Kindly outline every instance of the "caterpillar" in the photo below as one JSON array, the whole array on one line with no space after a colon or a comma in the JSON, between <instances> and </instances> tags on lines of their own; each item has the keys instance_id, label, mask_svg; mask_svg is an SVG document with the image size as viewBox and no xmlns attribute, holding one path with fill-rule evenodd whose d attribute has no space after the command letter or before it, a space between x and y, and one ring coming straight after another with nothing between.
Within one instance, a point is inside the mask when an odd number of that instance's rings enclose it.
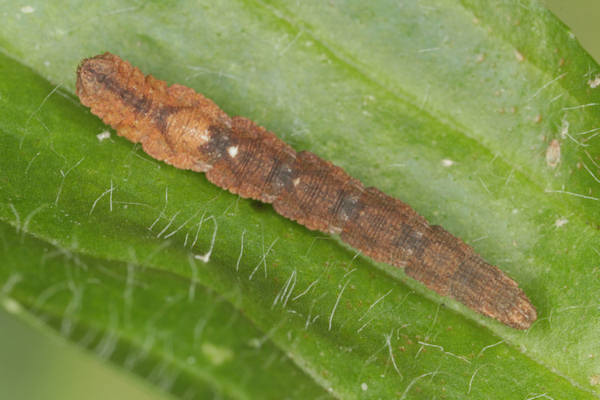
<instances>
[{"instance_id":1,"label":"caterpillar","mask_svg":"<svg viewBox=\"0 0 600 400\"><path fill-rule=\"evenodd\" d=\"M517 283L496 267L486 262L468 245L439 226L432 225L409 206L373 187L367 187L340 168L308 151L296 151L274 134L244 117L230 117L213 102L190 88L177 84L168 86L166 82L144 74L138 68L108 52L82 61L77 70L76 92L81 102L122 136L135 143L140 143L146 153L175 167L205 173L208 180L218 186L240 196L271 204L276 212L310 229L338 235L346 243L376 261L403 268L407 274L441 295L451 297L480 313L517 329L528 329L537 317L536 310Z\"/></svg>"}]
</instances>

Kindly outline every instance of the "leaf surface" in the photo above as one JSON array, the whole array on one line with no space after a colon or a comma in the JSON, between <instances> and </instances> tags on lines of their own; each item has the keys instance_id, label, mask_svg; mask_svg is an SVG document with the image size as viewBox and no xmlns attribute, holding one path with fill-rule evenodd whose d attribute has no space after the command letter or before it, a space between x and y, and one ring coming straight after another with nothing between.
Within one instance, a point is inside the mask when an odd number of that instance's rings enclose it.
<instances>
[{"instance_id":1,"label":"leaf surface","mask_svg":"<svg viewBox=\"0 0 600 400\"><path fill-rule=\"evenodd\" d=\"M31 2L32 13L8 1L0 5L5 20L0 29L0 150L0 214L5 262L0 269L0 286L7 301L62 334L181 397L217 392L230 398L419 398L444 395L449 398L597 397L600 369L598 344L600 231L599 89L591 87L599 68L558 20L534 1L505 1L493 6L484 1L394 2L282 2L249 0L236 2L113 2L91 3ZM539 319L528 332L514 331L431 292L391 266L372 262L332 237L310 231L277 215L270 206L238 198L208 183L202 175L161 165L109 130L73 97L77 62L104 51L114 52L156 77L190 86L213 100L231 115L244 115L272 130L298 150L307 149L345 168L352 175L408 203L427 218L460 237L518 281L538 309ZM560 159L555 167L545 154L553 138L560 144ZM112 133L106 141L95 137L105 131Z\"/></svg>"}]
</instances>

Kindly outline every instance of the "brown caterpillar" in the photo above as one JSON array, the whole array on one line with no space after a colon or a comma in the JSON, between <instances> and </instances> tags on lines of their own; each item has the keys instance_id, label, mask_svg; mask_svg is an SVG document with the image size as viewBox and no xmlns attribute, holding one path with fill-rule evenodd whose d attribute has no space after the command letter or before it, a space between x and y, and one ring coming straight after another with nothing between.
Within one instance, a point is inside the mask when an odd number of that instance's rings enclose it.
<instances>
[{"instance_id":1,"label":"brown caterpillar","mask_svg":"<svg viewBox=\"0 0 600 400\"><path fill-rule=\"evenodd\" d=\"M479 313L496 319L513 328L527 329L537 317L535 309L518 285L498 268L487 263L468 245L439 226L433 226L406 204L352 178L340 168L307 151L297 152L272 133L243 117L230 117L211 101L188 87L176 84L169 86L164 82L142 72L116 55L106 53L82 61L77 71L76 91L82 103L91 108L91 112L116 129L118 134L142 146L149 155L176 167L205 173L211 182L240 196L272 204L276 212L311 229L340 235L342 240L377 261L404 268L407 274L443 296L453 297Z\"/></svg>"}]
</instances>

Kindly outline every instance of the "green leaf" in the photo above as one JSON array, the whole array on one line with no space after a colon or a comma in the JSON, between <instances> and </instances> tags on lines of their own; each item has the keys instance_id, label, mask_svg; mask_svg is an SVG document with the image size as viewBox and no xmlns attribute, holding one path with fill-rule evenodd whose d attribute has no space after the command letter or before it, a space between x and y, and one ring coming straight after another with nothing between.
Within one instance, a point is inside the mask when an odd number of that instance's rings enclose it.
<instances>
[{"instance_id":1,"label":"green leaf","mask_svg":"<svg viewBox=\"0 0 600 400\"><path fill-rule=\"evenodd\" d=\"M181 398L217 393L228 398L541 398L592 398L600 396L599 310L600 206L599 88L593 88L599 67L558 20L535 1L446 0L433 3L379 1L248 1L240 2L31 2L27 9L8 1L1 4L0 47L0 216L2 237L0 279L5 308L29 317ZM211 98L231 115L245 115L271 130L298 149L308 149L346 169L352 175L408 203L427 218L460 237L518 281L538 309L539 320L526 333L513 330L431 292L392 266L374 263L332 237L310 231L277 215L271 207L239 198L208 183L204 176L158 163L113 132L107 141L95 137L108 129L73 97L77 62L104 51L112 51L156 77L189 86ZM545 152L554 138L560 144L561 160L552 168Z\"/></svg>"}]
</instances>

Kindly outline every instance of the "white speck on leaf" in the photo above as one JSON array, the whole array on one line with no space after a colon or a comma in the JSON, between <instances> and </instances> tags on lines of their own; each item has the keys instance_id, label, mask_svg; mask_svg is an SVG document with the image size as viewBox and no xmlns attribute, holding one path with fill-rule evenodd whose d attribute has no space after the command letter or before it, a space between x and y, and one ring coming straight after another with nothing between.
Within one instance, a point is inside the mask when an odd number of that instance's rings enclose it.
<instances>
[{"instance_id":1,"label":"white speck on leaf","mask_svg":"<svg viewBox=\"0 0 600 400\"><path fill-rule=\"evenodd\" d=\"M220 346L215 345L207 342L202 344L201 348L202 352L213 365L219 366L233 358L233 353L231 349Z\"/></svg>"},{"instance_id":2,"label":"white speck on leaf","mask_svg":"<svg viewBox=\"0 0 600 400\"><path fill-rule=\"evenodd\" d=\"M562 217L555 221L554 226L557 228L559 228L567 224L569 219Z\"/></svg>"},{"instance_id":3,"label":"white speck on leaf","mask_svg":"<svg viewBox=\"0 0 600 400\"><path fill-rule=\"evenodd\" d=\"M104 131L99 134L96 135L97 139L101 142L105 140L110 138L111 135L109 131Z\"/></svg>"},{"instance_id":4,"label":"white speck on leaf","mask_svg":"<svg viewBox=\"0 0 600 400\"><path fill-rule=\"evenodd\" d=\"M591 88L593 89L599 86L600 86L600 75L596 75L594 79L591 79L587 82L590 87Z\"/></svg>"}]
</instances>

